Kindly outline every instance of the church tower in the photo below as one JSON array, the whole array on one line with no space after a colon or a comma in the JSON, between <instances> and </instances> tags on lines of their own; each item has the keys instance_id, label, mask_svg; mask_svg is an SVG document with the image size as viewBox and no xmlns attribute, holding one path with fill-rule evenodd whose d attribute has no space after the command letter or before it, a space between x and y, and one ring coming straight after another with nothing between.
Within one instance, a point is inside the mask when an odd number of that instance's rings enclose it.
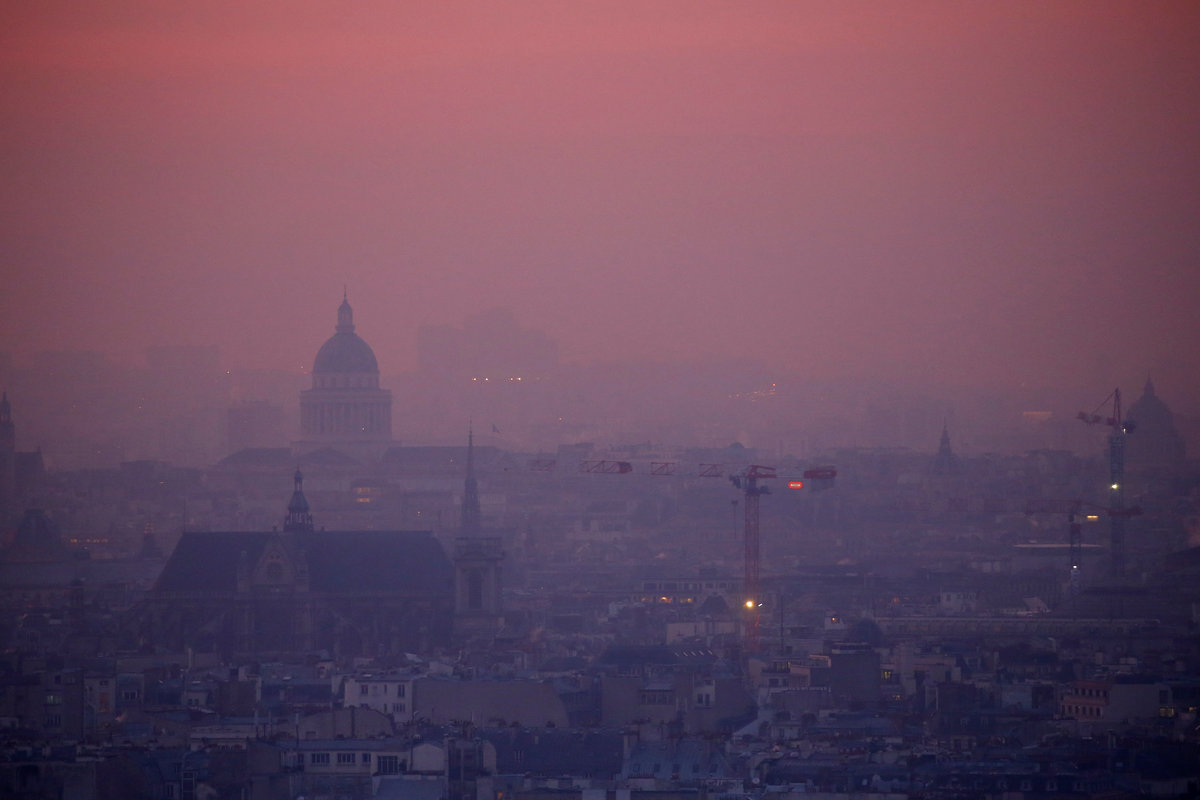
<instances>
[{"instance_id":1,"label":"church tower","mask_svg":"<svg viewBox=\"0 0 1200 800\"><path fill-rule=\"evenodd\" d=\"M285 519L283 529L285 533L308 532L314 531L313 519L308 502L303 492L303 476L298 468L294 475L294 491L288 506L288 513Z\"/></svg>"},{"instance_id":2,"label":"church tower","mask_svg":"<svg viewBox=\"0 0 1200 800\"><path fill-rule=\"evenodd\" d=\"M301 422L301 440L297 447L306 453L328 446L364 461L377 460L392 441L391 393L379 387L379 368L372 348L356 334L352 309L345 294L338 309L335 333L319 349L313 364L311 388L301 392L300 402Z\"/></svg>"},{"instance_id":3,"label":"church tower","mask_svg":"<svg viewBox=\"0 0 1200 800\"><path fill-rule=\"evenodd\" d=\"M944 422L937 453L935 455L930 469L934 475L953 475L959 473L959 464L957 456L952 449L948 427Z\"/></svg>"},{"instance_id":4,"label":"church tower","mask_svg":"<svg viewBox=\"0 0 1200 800\"><path fill-rule=\"evenodd\" d=\"M456 628L460 634L468 636L493 634L502 625L502 605L501 601L503 548L500 537L483 536L477 480L474 471L473 432L469 432L466 469L459 535L456 539L454 551Z\"/></svg>"}]
</instances>

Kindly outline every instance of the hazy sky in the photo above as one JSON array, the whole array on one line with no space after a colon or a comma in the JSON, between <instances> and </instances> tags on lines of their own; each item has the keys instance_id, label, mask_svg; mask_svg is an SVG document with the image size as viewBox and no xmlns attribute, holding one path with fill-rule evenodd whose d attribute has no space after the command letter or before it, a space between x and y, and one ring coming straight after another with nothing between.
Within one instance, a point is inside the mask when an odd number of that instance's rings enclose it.
<instances>
[{"instance_id":1,"label":"hazy sky","mask_svg":"<svg viewBox=\"0 0 1200 800\"><path fill-rule=\"evenodd\" d=\"M502 306L558 341L566 361L748 356L788 370L824 377L875 375L999 383L1094 382L1097 402L1116 382L1140 381L1149 371L1167 399L1200 403L1200 4L1137 2L519 2L139 3L4 3L0 11L3 290L0 294L0 348L20 355L48 348L96 348L133 361L151 343L217 343L230 366L301 368L330 333L345 283L360 327L388 374L415 367L416 328Z\"/></svg>"}]
</instances>

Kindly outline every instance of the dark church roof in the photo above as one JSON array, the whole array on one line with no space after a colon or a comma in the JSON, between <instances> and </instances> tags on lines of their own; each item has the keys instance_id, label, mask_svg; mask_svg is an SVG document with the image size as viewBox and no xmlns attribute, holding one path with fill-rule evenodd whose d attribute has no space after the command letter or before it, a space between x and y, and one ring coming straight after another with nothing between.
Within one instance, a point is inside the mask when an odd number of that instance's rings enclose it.
<instances>
[{"instance_id":1,"label":"dark church roof","mask_svg":"<svg viewBox=\"0 0 1200 800\"><path fill-rule=\"evenodd\" d=\"M337 594L388 594L445 599L452 595L453 569L438 540L428 531L318 531L290 534L271 532L184 532L154 587L154 593L203 593L224 594L236 592L238 562L254 567L272 537L289 536L306 558L309 592Z\"/></svg>"}]
</instances>

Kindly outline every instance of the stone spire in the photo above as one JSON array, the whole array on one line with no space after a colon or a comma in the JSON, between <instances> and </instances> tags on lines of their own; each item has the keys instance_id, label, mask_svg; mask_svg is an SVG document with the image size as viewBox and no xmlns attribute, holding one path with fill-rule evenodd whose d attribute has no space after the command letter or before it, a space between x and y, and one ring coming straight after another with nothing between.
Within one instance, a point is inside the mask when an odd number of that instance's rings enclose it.
<instances>
[{"instance_id":1,"label":"stone spire","mask_svg":"<svg viewBox=\"0 0 1200 800\"><path fill-rule=\"evenodd\" d=\"M5 391L0 396L0 445L9 448L15 448L15 427L12 419L10 402Z\"/></svg>"},{"instance_id":2,"label":"stone spire","mask_svg":"<svg viewBox=\"0 0 1200 800\"><path fill-rule=\"evenodd\" d=\"M303 476L298 468L294 475L294 491L288 506L288 512L282 529L286 532L312 532L314 527L309 505L303 492Z\"/></svg>"},{"instance_id":3,"label":"stone spire","mask_svg":"<svg viewBox=\"0 0 1200 800\"><path fill-rule=\"evenodd\" d=\"M466 474L461 512L461 526L460 535L464 537L477 537L481 532L481 514L477 482L474 474L473 455L473 429L469 428Z\"/></svg>"},{"instance_id":4,"label":"stone spire","mask_svg":"<svg viewBox=\"0 0 1200 800\"><path fill-rule=\"evenodd\" d=\"M958 459L951 447L950 438L948 431L948 426L944 422L938 450L934 457L932 468L933 474L940 475L955 474L958 470Z\"/></svg>"},{"instance_id":5,"label":"stone spire","mask_svg":"<svg viewBox=\"0 0 1200 800\"><path fill-rule=\"evenodd\" d=\"M353 321L353 312L348 300L347 292L344 286L344 295L343 300L338 309L338 320L336 328L336 333L353 333L355 329Z\"/></svg>"}]
</instances>

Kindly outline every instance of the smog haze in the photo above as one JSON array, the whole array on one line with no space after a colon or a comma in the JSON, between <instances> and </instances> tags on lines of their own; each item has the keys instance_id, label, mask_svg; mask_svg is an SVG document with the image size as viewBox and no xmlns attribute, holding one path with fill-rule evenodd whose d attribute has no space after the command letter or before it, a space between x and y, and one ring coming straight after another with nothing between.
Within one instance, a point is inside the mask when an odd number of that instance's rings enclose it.
<instances>
[{"instance_id":1,"label":"smog haze","mask_svg":"<svg viewBox=\"0 0 1200 800\"><path fill-rule=\"evenodd\" d=\"M1185 416L1200 402L1196 208L1200 208L1200 12L1193 3L915 4L726 3L290 3L276 6L10 3L0 21L3 128L5 290L0 301L0 366L10 373L44 362L49 352L97 352L96 383L147 363L147 348L201 347L216 373L256 370L296 375L296 385L262 392L245 381L211 386L212 405L274 393L293 400L347 290L359 327L396 390L409 390L423 368L420 342L494 318L539 365L570 370L577 402L639 386L628 374L639 366L679 385L657 396L687 413L711 374L721 396L790 387L793 408L857 394L864 416L902 390L928 405L919 435L929 446L945 418L984 427L991 411L963 398L994 394L1015 410L1066 412L1098 402L1117 384L1136 390L1148 376ZM403 422L409 395L398 392L396 431L406 438L440 423ZM503 428L503 413L464 401L455 410ZM26 400L26 431L48 426ZM872 437L869 424L842 443Z\"/></svg>"}]
</instances>

